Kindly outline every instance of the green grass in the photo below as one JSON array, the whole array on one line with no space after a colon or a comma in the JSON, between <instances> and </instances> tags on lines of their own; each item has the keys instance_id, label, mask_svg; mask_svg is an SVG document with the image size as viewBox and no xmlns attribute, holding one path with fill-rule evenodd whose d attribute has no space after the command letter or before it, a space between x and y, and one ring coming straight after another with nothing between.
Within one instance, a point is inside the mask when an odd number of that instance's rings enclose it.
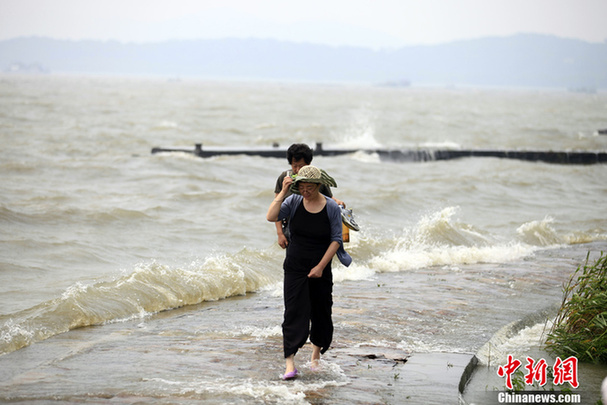
<instances>
[{"instance_id":1,"label":"green grass","mask_svg":"<svg viewBox=\"0 0 607 405\"><path fill-rule=\"evenodd\" d=\"M589 253L584 264L579 266L567 283L563 287L564 297L553 326L548 334L546 342L546 349L557 356L564 357L576 356L580 362L607 364L607 256L602 251L600 256L593 264L589 264Z\"/></svg>"}]
</instances>

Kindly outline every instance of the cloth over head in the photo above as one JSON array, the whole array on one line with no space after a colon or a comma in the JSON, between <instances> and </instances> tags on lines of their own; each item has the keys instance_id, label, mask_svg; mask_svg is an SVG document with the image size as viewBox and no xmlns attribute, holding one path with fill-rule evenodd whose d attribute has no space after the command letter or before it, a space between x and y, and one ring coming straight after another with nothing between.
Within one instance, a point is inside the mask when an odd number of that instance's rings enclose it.
<instances>
[{"instance_id":1,"label":"cloth over head","mask_svg":"<svg viewBox=\"0 0 607 405\"><path fill-rule=\"evenodd\" d=\"M299 194L298 185L300 183L312 183L321 184L330 187L337 187L336 181L323 170L311 165L308 165L303 167L299 170L297 175L294 175L294 180L291 186L290 191L296 194Z\"/></svg>"}]
</instances>

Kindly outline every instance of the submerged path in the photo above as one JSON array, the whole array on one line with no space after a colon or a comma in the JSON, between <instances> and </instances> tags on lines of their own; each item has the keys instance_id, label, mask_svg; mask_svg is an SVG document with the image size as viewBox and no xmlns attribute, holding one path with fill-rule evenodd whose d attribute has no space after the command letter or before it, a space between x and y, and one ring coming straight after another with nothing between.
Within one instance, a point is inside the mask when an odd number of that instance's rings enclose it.
<instances>
[{"instance_id":1,"label":"submerged path","mask_svg":"<svg viewBox=\"0 0 607 405\"><path fill-rule=\"evenodd\" d=\"M361 152L371 154L376 154L383 160L409 162L417 162L476 157L490 157L543 162L557 164L588 164L607 163L607 152L603 151L537 151L515 150L471 150L449 149L445 150L423 149L324 149L321 143L316 143L314 151L315 156L336 156ZM286 148L276 145L271 147L231 148L214 147L210 148L203 148L201 144L196 144L194 149L176 148L167 148L153 147L151 154L166 152L179 152L190 153L203 158L224 155L244 155L282 158L286 157Z\"/></svg>"},{"instance_id":2,"label":"submerged path","mask_svg":"<svg viewBox=\"0 0 607 405\"><path fill-rule=\"evenodd\" d=\"M464 371L476 352L505 325L537 312L538 307L560 303L562 284L591 251L595 253L606 248L606 241L538 251L533 256L505 263L481 263L457 266L439 266L392 273L378 273L368 279L335 284L333 315L336 330L332 348L323 357L322 370L312 371L306 363L311 350L307 344L297 356L301 374L297 381L285 382L278 378L284 367L280 326L282 315L282 297L269 290L214 302L208 302L134 319L73 330L0 357L0 402L23 403L45 403L55 401L72 404L91 402L99 404L131 403L180 404L306 404L323 405L347 403L357 405L411 403L429 405L460 404ZM588 380L580 375L581 389L594 404L598 398L598 387L588 386ZM477 390L501 388L482 384Z\"/></svg>"}]
</instances>

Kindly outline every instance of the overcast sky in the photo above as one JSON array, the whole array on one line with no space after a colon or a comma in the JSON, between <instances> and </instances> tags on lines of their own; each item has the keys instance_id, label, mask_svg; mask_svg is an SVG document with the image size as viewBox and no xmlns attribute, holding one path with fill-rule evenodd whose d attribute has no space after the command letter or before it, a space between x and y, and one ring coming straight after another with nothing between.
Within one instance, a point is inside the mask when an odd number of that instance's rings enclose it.
<instances>
[{"instance_id":1,"label":"overcast sky","mask_svg":"<svg viewBox=\"0 0 607 405\"><path fill-rule=\"evenodd\" d=\"M0 0L0 40L26 36L43 36L58 39L78 40L82 39L115 40L123 42L154 42L175 39L250 38L271 38L290 41L383 48L391 48L408 45L445 43L456 40L527 33L549 34L593 42L607 41L607 0L260 0Z\"/></svg>"}]
</instances>

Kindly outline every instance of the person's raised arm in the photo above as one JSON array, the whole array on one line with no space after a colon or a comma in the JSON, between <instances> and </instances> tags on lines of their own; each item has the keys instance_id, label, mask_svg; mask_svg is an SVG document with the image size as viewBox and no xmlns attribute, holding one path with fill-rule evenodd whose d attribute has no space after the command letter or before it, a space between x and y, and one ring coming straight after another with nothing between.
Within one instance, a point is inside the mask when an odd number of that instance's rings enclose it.
<instances>
[{"instance_id":1,"label":"person's raised arm","mask_svg":"<svg viewBox=\"0 0 607 405\"><path fill-rule=\"evenodd\" d=\"M287 195L289 189L293 181L293 180L290 176L286 176L283 181L283 186L281 192L276 195L269 208L267 214L266 219L270 222L278 222L278 217L280 210L281 205L283 201Z\"/></svg>"}]
</instances>

